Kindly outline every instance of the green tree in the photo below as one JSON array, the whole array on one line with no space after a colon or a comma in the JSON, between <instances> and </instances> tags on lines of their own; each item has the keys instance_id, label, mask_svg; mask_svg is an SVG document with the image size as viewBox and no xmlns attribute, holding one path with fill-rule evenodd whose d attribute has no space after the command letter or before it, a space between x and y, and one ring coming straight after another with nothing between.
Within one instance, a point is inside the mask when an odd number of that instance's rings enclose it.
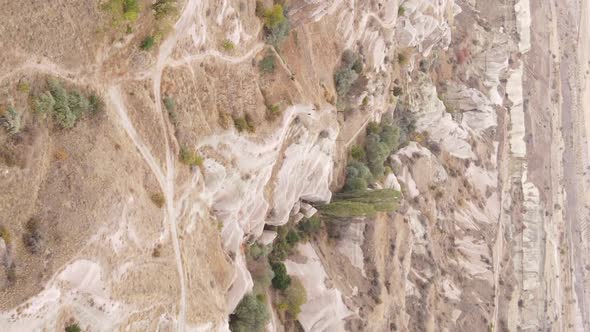
<instances>
[{"instance_id":1,"label":"green tree","mask_svg":"<svg viewBox=\"0 0 590 332\"><path fill-rule=\"evenodd\" d=\"M296 245L299 242L300 238L298 234L295 230L291 229L290 229L287 234L286 236L286 240L288 244L292 247Z\"/></svg>"},{"instance_id":2,"label":"green tree","mask_svg":"<svg viewBox=\"0 0 590 332\"><path fill-rule=\"evenodd\" d=\"M153 46L155 42L155 41L154 37L150 35L144 38L141 43L140 46L141 49L146 51L150 50Z\"/></svg>"},{"instance_id":3,"label":"green tree","mask_svg":"<svg viewBox=\"0 0 590 332\"><path fill-rule=\"evenodd\" d=\"M230 330L234 332L263 332L267 322L271 318L266 305L252 294L247 294L241 301L234 312L230 317Z\"/></svg>"},{"instance_id":4,"label":"green tree","mask_svg":"<svg viewBox=\"0 0 590 332\"><path fill-rule=\"evenodd\" d=\"M265 22L265 26L269 29L273 29L286 20L284 15L283 6L279 4L275 4L274 6L265 10L263 15Z\"/></svg>"},{"instance_id":5,"label":"green tree","mask_svg":"<svg viewBox=\"0 0 590 332\"><path fill-rule=\"evenodd\" d=\"M271 264L271 265L274 276L272 280L272 286L276 289L284 290L291 284L291 279L287 272L285 265L281 262L275 262Z\"/></svg>"},{"instance_id":6,"label":"green tree","mask_svg":"<svg viewBox=\"0 0 590 332\"><path fill-rule=\"evenodd\" d=\"M307 300L307 296L305 288L301 282L298 278L292 278L291 282L284 292L283 307L286 307L286 311L290 318L294 320L297 319L298 314L301 312L301 307Z\"/></svg>"},{"instance_id":7,"label":"green tree","mask_svg":"<svg viewBox=\"0 0 590 332\"><path fill-rule=\"evenodd\" d=\"M274 55L270 54L267 54L259 63L259 68L262 73L266 74L270 74L274 73L275 67L275 59Z\"/></svg>"}]
</instances>

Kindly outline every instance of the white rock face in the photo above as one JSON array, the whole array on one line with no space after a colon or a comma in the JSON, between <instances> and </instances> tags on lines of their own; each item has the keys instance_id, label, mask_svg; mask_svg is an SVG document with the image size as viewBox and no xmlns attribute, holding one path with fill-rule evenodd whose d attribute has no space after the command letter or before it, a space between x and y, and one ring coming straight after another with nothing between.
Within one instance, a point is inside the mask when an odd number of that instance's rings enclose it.
<instances>
[{"instance_id":1,"label":"white rock face","mask_svg":"<svg viewBox=\"0 0 590 332\"><path fill-rule=\"evenodd\" d=\"M263 142L255 142L234 132L230 132L199 142L198 148L210 147L222 155L225 160L232 160L231 164L224 165L217 160L207 159L204 163L206 183L205 200L210 202L218 218L223 221L222 237L227 250L237 254L234 281L228 295L228 313L233 311L245 293L251 289L253 284L240 248L246 233L257 237L261 235L265 224L282 225L288 221L293 206L301 199L309 201L329 201L331 197L329 186L332 176L333 163L332 159L337 131L332 124L336 122L334 109L325 109L317 112L312 105L295 105L286 110L281 127ZM265 191L271 179L273 169L278 162L280 168L274 181L275 185L272 194L272 207L265 197ZM282 146L284 149L283 156L278 156Z\"/></svg>"},{"instance_id":2,"label":"white rock face","mask_svg":"<svg viewBox=\"0 0 590 332\"><path fill-rule=\"evenodd\" d=\"M364 256L361 247L364 242L364 232L366 225L365 223L351 223L342 234L342 239L338 241L337 247L339 252L348 258L353 266L359 269L364 276L366 276L364 266Z\"/></svg>"},{"instance_id":3,"label":"white rock face","mask_svg":"<svg viewBox=\"0 0 590 332\"><path fill-rule=\"evenodd\" d=\"M420 81L416 83L416 91L412 94L415 102L413 108L418 123L416 123L418 131L428 131L432 140L439 143L443 149L447 151L452 155L461 159L471 159L475 157L471 147L468 141L469 137L469 133L467 129L453 120L450 114L447 112L444 104L438 97L435 86L424 77Z\"/></svg>"},{"instance_id":4,"label":"white rock face","mask_svg":"<svg viewBox=\"0 0 590 332\"><path fill-rule=\"evenodd\" d=\"M307 259L306 263L300 264L286 259L285 263L288 273L300 279L305 287L307 294L307 301L301 308L301 312L298 319L305 331L344 331L344 319L352 314L343 302L341 292L337 289L328 289L325 284L327 276L319 258L310 243L298 244L297 251Z\"/></svg>"},{"instance_id":5,"label":"white rock face","mask_svg":"<svg viewBox=\"0 0 590 332\"><path fill-rule=\"evenodd\" d=\"M449 25L448 20L461 12L461 8L452 0L409 0L402 3L405 10L404 16L398 18L396 31L397 39L402 47L417 47L424 56L428 56L433 47L440 46L446 50L451 41L451 29Z\"/></svg>"}]
</instances>

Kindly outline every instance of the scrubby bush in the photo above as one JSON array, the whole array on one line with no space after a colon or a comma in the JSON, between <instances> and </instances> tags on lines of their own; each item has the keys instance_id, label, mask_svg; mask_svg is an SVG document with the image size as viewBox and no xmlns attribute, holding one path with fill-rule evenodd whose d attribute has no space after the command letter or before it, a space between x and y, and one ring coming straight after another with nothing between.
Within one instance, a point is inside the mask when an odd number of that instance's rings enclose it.
<instances>
[{"instance_id":1,"label":"scrubby bush","mask_svg":"<svg viewBox=\"0 0 590 332\"><path fill-rule=\"evenodd\" d=\"M157 20L161 20L167 18L172 17L178 14L178 9L177 5L176 0L157 0L151 7L154 12L154 15Z\"/></svg>"},{"instance_id":2,"label":"scrubby bush","mask_svg":"<svg viewBox=\"0 0 590 332\"><path fill-rule=\"evenodd\" d=\"M139 14L139 5L137 0L110 0L103 4L102 9L109 12L111 14L114 25L118 25L124 21L133 22L136 20Z\"/></svg>"},{"instance_id":3,"label":"scrubby bush","mask_svg":"<svg viewBox=\"0 0 590 332\"><path fill-rule=\"evenodd\" d=\"M74 323L65 327L65 332L81 332L81 329L78 324Z\"/></svg>"},{"instance_id":4,"label":"scrubby bush","mask_svg":"<svg viewBox=\"0 0 590 332\"><path fill-rule=\"evenodd\" d=\"M358 78L361 72L363 67L361 58L351 50L345 50L341 57L341 65L336 71L334 75L334 80L336 88L337 94L341 97L346 96L350 90L352 86Z\"/></svg>"},{"instance_id":5,"label":"scrubby bush","mask_svg":"<svg viewBox=\"0 0 590 332\"><path fill-rule=\"evenodd\" d=\"M300 238L298 234L294 229L290 229L287 234L285 239L290 246L293 247L299 242Z\"/></svg>"},{"instance_id":6,"label":"scrubby bush","mask_svg":"<svg viewBox=\"0 0 590 332\"><path fill-rule=\"evenodd\" d=\"M154 37L150 35L150 36L145 37L142 41L140 45L140 48L145 51L146 51L150 50L153 46L155 42L155 41Z\"/></svg>"},{"instance_id":7,"label":"scrubby bush","mask_svg":"<svg viewBox=\"0 0 590 332\"><path fill-rule=\"evenodd\" d=\"M256 243L253 244L248 247L248 254L252 259L257 260L267 254L266 249L266 247L260 244Z\"/></svg>"},{"instance_id":8,"label":"scrubby bush","mask_svg":"<svg viewBox=\"0 0 590 332\"><path fill-rule=\"evenodd\" d=\"M285 15L286 9L280 4L276 4L272 7L267 9L261 9L261 4L257 4L257 11L263 19L266 39L267 43L279 48L284 39L288 38L290 27L290 23L287 15Z\"/></svg>"},{"instance_id":9,"label":"scrubby bush","mask_svg":"<svg viewBox=\"0 0 590 332\"><path fill-rule=\"evenodd\" d=\"M222 48L227 52L232 51L235 47L234 43L230 40L227 39L222 42Z\"/></svg>"},{"instance_id":10,"label":"scrubby bush","mask_svg":"<svg viewBox=\"0 0 590 332\"><path fill-rule=\"evenodd\" d=\"M184 164L193 167L198 167L202 166L203 163L203 159L196 152L192 151L187 148L183 146L180 150L180 161Z\"/></svg>"},{"instance_id":11,"label":"scrubby bush","mask_svg":"<svg viewBox=\"0 0 590 332\"><path fill-rule=\"evenodd\" d=\"M316 215L312 216L311 218L302 220L298 225L298 228L301 233L301 237L305 239L307 239L313 235L314 234L318 233L322 226L322 223L320 218Z\"/></svg>"},{"instance_id":12,"label":"scrubby bush","mask_svg":"<svg viewBox=\"0 0 590 332\"><path fill-rule=\"evenodd\" d=\"M238 117L233 119L235 128L240 132L247 131L252 133L255 132L255 127L253 123L253 121L250 115L248 114L247 114L243 117Z\"/></svg>"},{"instance_id":13,"label":"scrubby bush","mask_svg":"<svg viewBox=\"0 0 590 332\"><path fill-rule=\"evenodd\" d=\"M405 12L405 7L402 5L401 4L398 8L398 17L404 16Z\"/></svg>"},{"instance_id":14,"label":"scrubby bush","mask_svg":"<svg viewBox=\"0 0 590 332\"><path fill-rule=\"evenodd\" d=\"M291 278L287 273L286 266L281 262L275 262L271 264L271 265L274 276L272 280L272 284L273 288L281 290L285 290L289 286L291 282Z\"/></svg>"},{"instance_id":15,"label":"scrubby bush","mask_svg":"<svg viewBox=\"0 0 590 332\"><path fill-rule=\"evenodd\" d=\"M36 218L32 218L28 220L25 226L25 231L23 234L23 241L26 247L30 253L35 254L39 252L42 248L44 240L39 220Z\"/></svg>"},{"instance_id":16,"label":"scrubby bush","mask_svg":"<svg viewBox=\"0 0 590 332\"><path fill-rule=\"evenodd\" d=\"M0 226L0 238L4 240L5 244L8 245L10 244L12 239L9 231L5 226L1 225Z\"/></svg>"},{"instance_id":17,"label":"scrubby bush","mask_svg":"<svg viewBox=\"0 0 590 332\"><path fill-rule=\"evenodd\" d=\"M233 332L264 332L267 321L270 319L270 315L264 302L261 301L251 294L247 294L241 301L230 318L230 330Z\"/></svg>"},{"instance_id":18,"label":"scrubby bush","mask_svg":"<svg viewBox=\"0 0 590 332\"><path fill-rule=\"evenodd\" d=\"M341 68L336 71L334 78L336 89L336 91L339 96L346 96L350 90L350 89L354 83L358 78L358 73L350 68Z\"/></svg>"},{"instance_id":19,"label":"scrubby bush","mask_svg":"<svg viewBox=\"0 0 590 332\"><path fill-rule=\"evenodd\" d=\"M398 55L398 63L403 66L407 64L408 63L408 59L405 53L401 52Z\"/></svg>"},{"instance_id":20,"label":"scrubby bush","mask_svg":"<svg viewBox=\"0 0 590 332\"><path fill-rule=\"evenodd\" d=\"M366 165L359 161L353 160L348 165L346 171L346 180L344 189L348 191L351 190L363 190L367 189L368 184L373 183L373 177L370 171Z\"/></svg>"},{"instance_id":21,"label":"scrubby bush","mask_svg":"<svg viewBox=\"0 0 590 332\"><path fill-rule=\"evenodd\" d=\"M270 74L274 73L275 67L275 56L271 54L268 54L260 61L258 65L261 72L265 74Z\"/></svg>"},{"instance_id":22,"label":"scrubby bush","mask_svg":"<svg viewBox=\"0 0 590 332\"><path fill-rule=\"evenodd\" d=\"M398 86L397 86L393 88L393 95L396 97L400 96L403 92L402 88Z\"/></svg>"},{"instance_id":23,"label":"scrubby bush","mask_svg":"<svg viewBox=\"0 0 590 332\"><path fill-rule=\"evenodd\" d=\"M150 196L151 201L159 208L161 208L164 206L165 202L166 201L164 195L160 192L156 192L158 193L152 193Z\"/></svg>"},{"instance_id":24,"label":"scrubby bush","mask_svg":"<svg viewBox=\"0 0 590 332\"><path fill-rule=\"evenodd\" d=\"M97 114L103 112L104 110L105 105L103 100L102 97L96 94L91 94L89 98L90 108L90 110L93 114Z\"/></svg>"},{"instance_id":25,"label":"scrubby bush","mask_svg":"<svg viewBox=\"0 0 590 332\"><path fill-rule=\"evenodd\" d=\"M165 96L163 99L163 103L167 111L170 112L174 111L175 107L176 106L175 101L172 97L168 96Z\"/></svg>"},{"instance_id":26,"label":"scrubby bush","mask_svg":"<svg viewBox=\"0 0 590 332\"><path fill-rule=\"evenodd\" d=\"M18 133L21 129L21 114L13 106L9 106L4 114L0 114L0 123L6 130L9 134L13 135Z\"/></svg>"},{"instance_id":27,"label":"scrubby bush","mask_svg":"<svg viewBox=\"0 0 590 332\"><path fill-rule=\"evenodd\" d=\"M364 159L365 157L365 153L363 147L358 145L354 145L351 149L350 151L350 155L354 161L355 160L360 161Z\"/></svg>"},{"instance_id":28,"label":"scrubby bush","mask_svg":"<svg viewBox=\"0 0 590 332\"><path fill-rule=\"evenodd\" d=\"M279 307L283 307L291 319L295 320L301 311L301 307L307 300L307 296L305 288L301 282L298 278L292 278L290 284L284 292L283 300L279 306Z\"/></svg>"},{"instance_id":29,"label":"scrubby bush","mask_svg":"<svg viewBox=\"0 0 590 332\"><path fill-rule=\"evenodd\" d=\"M279 118L281 114L281 110L279 104L273 104L275 105L271 105L267 106L266 113L266 119L270 121L273 121Z\"/></svg>"},{"instance_id":30,"label":"scrubby bush","mask_svg":"<svg viewBox=\"0 0 590 332\"><path fill-rule=\"evenodd\" d=\"M48 81L49 91L46 91L39 96L35 98L34 102L35 110L39 113L45 115L50 114L53 118L63 128L72 128L81 116L90 109L90 102L78 91L74 90L68 92L61 84L58 80L51 78Z\"/></svg>"}]
</instances>

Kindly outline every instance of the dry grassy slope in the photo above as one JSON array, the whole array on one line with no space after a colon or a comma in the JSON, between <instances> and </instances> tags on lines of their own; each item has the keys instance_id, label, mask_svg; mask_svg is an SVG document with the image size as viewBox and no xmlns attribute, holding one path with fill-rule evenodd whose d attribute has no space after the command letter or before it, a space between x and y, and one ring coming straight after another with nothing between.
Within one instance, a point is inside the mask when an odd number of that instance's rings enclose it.
<instances>
[{"instance_id":1,"label":"dry grassy slope","mask_svg":"<svg viewBox=\"0 0 590 332\"><path fill-rule=\"evenodd\" d=\"M13 240L8 244L10 259L15 262L16 282L8 285L3 267L0 308L5 311L16 307L46 287L58 287L64 295L35 324L57 328L84 306L94 318L109 317L113 324L145 324L154 328L157 320L184 307L186 321L191 324L221 321L225 313L225 293L232 279L229 259L221 248L217 222L205 212L196 212L187 202L200 200L193 173L175 161L180 146L192 144L199 139L229 129L219 120L221 112L234 116L252 115L257 129L254 140L272 133L275 123L265 120L266 105L279 104L282 110L295 103L326 104L323 86L332 91L332 73L343 47L335 32L336 17L327 23L299 22L284 45L274 74L261 77L255 64L270 50L260 44L260 20L254 16L253 2L241 7L237 1L224 5L214 1L210 3L187 2L187 21L201 24L196 32L205 38L196 44L192 33L178 35L167 59L157 50L150 53L140 52L136 47L153 25L146 2L131 35L110 27L108 17L90 2L11 4L4 12L0 43L8 50L2 54L0 70L2 105L14 104L24 115L24 131L12 138L2 131L0 141L2 149L0 207L0 223L7 228ZM64 130L34 114L29 96L43 91L46 76L57 76L69 87L98 92L107 101L105 113L84 117L72 130ZM58 282L67 276L60 272L64 267L82 259L98 262L106 296L125 308L121 312L112 312L97 303L98 298L73 297L78 285ZM39 218L45 242L41 253L34 255L27 252L21 239L25 223L32 217ZM165 191L157 169L167 176L171 170L170 155L174 164L176 186L171 196L165 195L174 207L157 208L150 199L151 194ZM164 96L172 96L176 102L177 126L153 104ZM234 51L224 52L220 46L228 29L235 28L236 22L240 24L241 33L235 42L238 46ZM181 245L177 256L170 235L170 211L173 211ZM175 256L180 258L185 279L186 304L177 303L182 293ZM161 95L155 96L154 89L159 72L162 63ZM17 91L19 81L30 84L30 93ZM123 116L127 117L138 135L134 136L125 123ZM155 164L146 163L145 150L155 160ZM158 257L152 256L156 247L160 248ZM28 20L32 23L25 28L21 23ZM40 295L32 301L41 301L44 297ZM146 149L138 153L139 144Z\"/></svg>"}]
</instances>

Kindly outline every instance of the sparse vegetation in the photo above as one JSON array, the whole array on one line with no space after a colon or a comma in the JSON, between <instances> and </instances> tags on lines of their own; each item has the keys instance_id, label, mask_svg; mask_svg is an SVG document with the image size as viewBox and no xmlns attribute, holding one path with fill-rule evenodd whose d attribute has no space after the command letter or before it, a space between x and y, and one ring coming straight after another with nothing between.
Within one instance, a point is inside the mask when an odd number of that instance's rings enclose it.
<instances>
[{"instance_id":1,"label":"sparse vegetation","mask_svg":"<svg viewBox=\"0 0 590 332\"><path fill-rule=\"evenodd\" d=\"M161 20L166 19L170 17L176 16L178 13L178 9L177 5L176 0L157 0L151 7L154 12L154 17L155 15L156 20Z\"/></svg>"},{"instance_id":2,"label":"sparse vegetation","mask_svg":"<svg viewBox=\"0 0 590 332\"><path fill-rule=\"evenodd\" d=\"M312 235L317 234L320 230L322 226L322 223L320 218L316 215L315 215L311 217L312 218L302 220L298 225L298 228L300 232L300 237L304 240L309 239Z\"/></svg>"},{"instance_id":3,"label":"sparse vegetation","mask_svg":"<svg viewBox=\"0 0 590 332\"><path fill-rule=\"evenodd\" d=\"M272 121L273 121L279 118L281 114L282 113L279 105L277 104L273 104L275 105L271 105L267 106L266 115L267 120Z\"/></svg>"},{"instance_id":4,"label":"sparse vegetation","mask_svg":"<svg viewBox=\"0 0 590 332\"><path fill-rule=\"evenodd\" d=\"M280 4L276 4L269 8L264 9L261 2L257 2L256 10L257 16L261 17L264 21L264 28L266 41L278 49L282 43L289 35L290 25L288 15L286 15L286 9Z\"/></svg>"},{"instance_id":5,"label":"sparse vegetation","mask_svg":"<svg viewBox=\"0 0 590 332\"><path fill-rule=\"evenodd\" d=\"M22 93L28 94L30 91L30 85L28 82L24 81L21 80L17 85L17 90Z\"/></svg>"},{"instance_id":6,"label":"sparse vegetation","mask_svg":"<svg viewBox=\"0 0 590 332\"><path fill-rule=\"evenodd\" d=\"M167 111L170 112L174 111L175 107L176 106L175 101L172 97L168 96L165 96L163 99L163 103Z\"/></svg>"},{"instance_id":7,"label":"sparse vegetation","mask_svg":"<svg viewBox=\"0 0 590 332\"><path fill-rule=\"evenodd\" d=\"M401 66L405 66L408 62L408 60L407 56L404 52L400 52L399 54L398 52L398 62Z\"/></svg>"},{"instance_id":8,"label":"sparse vegetation","mask_svg":"<svg viewBox=\"0 0 590 332\"><path fill-rule=\"evenodd\" d=\"M397 97L401 95L402 95L403 91L401 87L397 86L393 88L393 95Z\"/></svg>"},{"instance_id":9,"label":"sparse vegetation","mask_svg":"<svg viewBox=\"0 0 590 332\"><path fill-rule=\"evenodd\" d=\"M0 226L0 239L1 237L4 241L6 245L8 245L10 244L12 239L9 231L5 226L1 225Z\"/></svg>"},{"instance_id":10,"label":"sparse vegetation","mask_svg":"<svg viewBox=\"0 0 590 332\"><path fill-rule=\"evenodd\" d=\"M275 56L271 54L267 54L259 63L258 65L260 70L263 74L270 74L274 73L275 67Z\"/></svg>"},{"instance_id":11,"label":"sparse vegetation","mask_svg":"<svg viewBox=\"0 0 590 332\"><path fill-rule=\"evenodd\" d=\"M73 323L65 327L65 332L81 332L81 329L77 323Z\"/></svg>"},{"instance_id":12,"label":"sparse vegetation","mask_svg":"<svg viewBox=\"0 0 590 332\"><path fill-rule=\"evenodd\" d=\"M102 9L110 13L112 17L113 25L117 26L126 21L129 22L134 22L138 18L140 10L139 5L137 0L110 0L102 5Z\"/></svg>"},{"instance_id":13,"label":"sparse vegetation","mask_svg":"<svg viewBox=\"0 0 590 332\"><path fill-rule=\"evenodd\" d=\"M398 17L404 16L405 14L405 7L402 5L401 4L398 8Z\"/></svg>"},{"instance_id":14,"label":"sparse vegetation","mask_svg":"<svg viewBox=\"0 0 590 332\"><path fill-rule=\"evenodd\" d=\"M182 163L191 167L198 167L202 166L203 162L203 159L196 152L192 151L185 147L181 147L180 152L180 160Z\"/></svg>"},{"instance_id":15,"label":"sparse vegetation","mask_svg":"<svg viewBox=\"0 0 590 332\"><path fill-rule=\"evenodd\" d=\"M361 161L362 160L365 158L365 152L362 146L356 145L355 145L351 148L350 153L350 155L353 160Z\"/></svg>"},{"instance_id":16,"label":"sparse vegetation","mask_svg":"<svg viewBox=\"0 0 590 332\"><path fill-rule=\"evenodd\" d=\"M145 51L149 51L153 46L155 42L155 41L154 37L150 35L150 36L145 37L142 41L140 45L140 48Z\"/></svg>"},{"instance_id":17,"label":"sparse vegetation","mask_svg":"<svg viewBox=\"0 0 590 332\"><path fill-rule=\"evenodd\" d=\"M157 193L152 193L150 196L151 201L159 208L162 208L165 204L166 201L164 195L160 192L155 192Z\"/></svg>"},{"instance_id":18,"label":"sparse vegetation","mask_svg":"<svg viewBox=\"0 0 590 332\"><path fill-rule=\"evenodd\" d=\"M41 230L40 221L36 218L32 218L28 220L25 226L25 231L23 234L23 241L26 247L30 253L35 254L39 252L42 248L44 240Z\"/></svg>"},{"instance_id":19,"label":"sparse vegetation","mask_svg":"<svg viewBox=\"0 0 590 332\"><path fill-rule=\"evenodd\" d=\"M0 115L0 123L6 130L9 134L13 135L18 133L21 129L21 113L16 110L13 106L8 106L7 110Z\"/></svg>"},{"instance_id":20,"label":"sparse vegetation","mask_svg":"<svg viewBox=\"0 0 590 332\"><path fill-rule=\"evenodd\" d=\"M255 126L254 126L252 118L247 114L243 117L233 118L235 128L240 132L247 131L251 133L255 132Z\"/></svg>"},{"instance_id":21,"label":"sparse vegetation","mask_svg":"<svg viewBox=\"0 0 590 332\"><path fill-rule=\"evenodd\" d=\"M281 290L285 290L290 285L291 281L291 277L287 273L285 265L281 262L275 262L270 264L275 277L272 278L272 284L273 288Z\"/></svg>"},{"instance_id":22,"label":"sparse vegetation","mask_svg":"<svg viewBox=\"0 0 590 332\"><path fill-rule=\"evenodd\" d=\"M279 309L284 309L288 315L290 319L295 320L301 311L301 307L307 300L307 296L306 291L303 285L299 279L295 278L291 278L291 282L284 292L282 301L279 305Z\"/></svg>"},{"instance_id":23,"label":"sparse vegetation","mask_svg":"<svg viewBox=\"0 0 590 332\"><path fill-rule=\"evenodd\" d=\"M100 95L95 94L91 94L89 98L90 108L91 113L95 114L102 113L104 110L105 105L103 99Z\"/></svg>"},{"instance_id":24,"label":"sparse vegetation","mask_svg":"<svg viewBox=\"0 0 590 332\"><path fill-rule=\"evenodd\" d=\"M222 42L222 47L226 52L230 52L230 51L234 50L235 46L233 42L231 40L227 39Z\"/></svg>"},{"instance_id":25,"label":"sparse vegetation","mask_svg":"<svg viewBox=\"0 0 590 332\"><path fill-rule=\"evenodd\" d=\"M230 330L233 332L264 332L267 321L271 318L265 303L252 294L247 294L241 301L235 311L230 317Z\"/></svg>"},{"instance_id":26,"label":"sparse vegetation","mask_svg":"<svg viewBox=\"0 0 590 332\"><path fill-rule=\"evenodd\" d=\"M44 115L48 114L63 128L68 129L74 127L77 121L90 109L91 105L89 101L78 90L67 91L57 79L51 78L47 80L49 90L34 98L34 106L37 113Z\"/></svg>"},{"instance_id":27,"label":"sparse vegetation","mask_svg":"<svg viewBox=\"0 0 590 332\"><path fill-rule=\"evenodd\" d=\"M363 67L361 58L356 54L350 50L345 50L342 55L341 60L341 65L336 71L334 75L334 80L337 94L341 98L345 97L349 93L350 89L355 82L358 78L361 72Z\"/></svg>"}]
</instances>

